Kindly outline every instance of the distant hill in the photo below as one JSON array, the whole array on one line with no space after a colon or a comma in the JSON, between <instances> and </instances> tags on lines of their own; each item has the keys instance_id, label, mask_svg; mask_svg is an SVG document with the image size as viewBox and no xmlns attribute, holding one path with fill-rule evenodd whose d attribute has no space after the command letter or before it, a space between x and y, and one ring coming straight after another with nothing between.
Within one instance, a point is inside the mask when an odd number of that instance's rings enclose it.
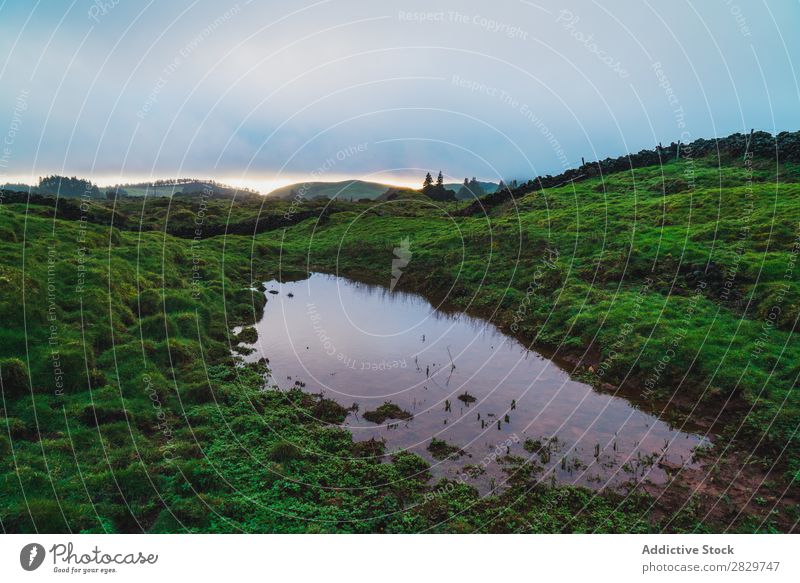
<instances>
[{"instance_id":1,"label":"distant hill","mask_svg":"<svg viewBox=\"0 0 800 583\"><path fill-rule=\"evenodd\" d=\"M11 191L15 191L22 192L27 191L36 187L31 187L30 185L22 183L5 183L0 186L3 190Z\"/></svg>"},{"instance_id":2,"label":"distant hill","mask_svg":"<svg viewBox=\"0 0 800 583\"><path fill-rule=\"evenodd\" d=\"M1 185L4 190L15 191L29 191L34 194L49 195L57 195L63 198L73 198L87 196L94 198L106 198L108 193L115 193L119 196L147 197L164 197L182 194L202 194L215 198L231 198L235 196L256 195L256 191L244 188L238 188L213 181L203 181L195 179L160 180L153 182L130 183L101 187L86 179L53 175L39 179L38 185L28 185L21 183L8 183Z\"/></svg>"},{"instance_id":3,"label":"distant hill","mask_svg":"<svg viewBox=\"0 0 800 583\"><path fill-rule=\"evenodd\" d=\"M430 201L430 198L422 193L421 191L405 187L391 187L379 196L377 200L382 201L389 201L401 199L404 200L413 200Z\"/></svg>"},{"instance_id":4,"label":"distant hill","mask_svg":"<svg viewBox=\"0 0 800 583\"><path fill-rule=\"evenodd\" d=\"M196 179L181 179L177 180L163 180L151 182L124 184L108 187L103 190L112 191L118 190L119 194L130 196L146 196L151 197L172 196L178 194L204 194L215 198L241 196L245 194L257 194L257 192L247 188L238 188L213 181L204 181Z\"/></svg>"},{"instance_id":5,"label":"distant hill","mask_svg":"<svg viewBox=\"0 0 800 583\"><path fill-rule=\"evenodd\" d=\"M267 196L271 198L289 199L299 195L306 199L326 198L333 199L358 201L360 199L366 199L375 200L393 187L387 184L358 180L348 180L336 182L318 182L296 183L279 188L270 192Z\"/></svg>"},{"instance_id":6,"label":"distant hill","mask_svg":"<svg viewBox=\"0 0 800 583\"><path fill-rule=\"evenodd\" d=\"M460 195L460 193L463 183L445 183L445 188L452 190L456 193L456 197L461 200L473 199L473 196L468 196ZM476 181L483 191L483 194L490 194L496 192L499 183L479 181Z\"/></svg>"},{"instance_id":7,"label":"distant hill","mask_svg":"<svg viewBox=\"0 0 800 583\"><path fill-rule=\"evenodd\" d=\"M302 195L304 199L331 198L337 197L341 200L350 200L357 201L361 199L367 199L374 200L378 199L385 200L388 193L403 191L407 192L413 189L395 187L387 184L358 180L348 180L336 182L318 182L296 183L274 190L267 195L272 198L291 199L296 193ZM477 182L482 188L484 194L494 193L497 189L497 182ZM458 193L463 184L459 183L450 183L444 185L446 189ZM469 200L472 196L462 197Z\"/></svg>"},{"instance_id":8,"label":"distant hill","mask_svg":"<svg viewBox=\"0 0 800 583\"><path fill-rule=\"evenodd\" d=\"M403 191L408 195L412 189L382 183L359 180L346 180L334 182L317 181L304 183L295 183L274 190L266 194L271 198L288 200L299 194L308 200L324 198L348 201L387 199L387 194ZM143 197L166 197L181 194L205 194L215 198L240 197L246 194L257 194L255 191L234 187L220 183L195 179L178 179L149 182L130 183L104 187L97 187L94 196L105 197L107 192L115 192L120 196ZM83 184L78 184L76 194L71 192L66 186L66 181L59 184L51 184L32 186L21 184L7 184L2 187L8 190L29 190L41 194L55 194L60 191L61 197L77 196L83 193ZM462 191L463 183L445 183L444 188L455 193L456 198L463 200L472 200L473 196ZM477 181L482 190L481 195L497 192L498 183ZM82 181L73 178L64 180L84 182L91 185L90 181Z\"/></svg>"}]
</instances>

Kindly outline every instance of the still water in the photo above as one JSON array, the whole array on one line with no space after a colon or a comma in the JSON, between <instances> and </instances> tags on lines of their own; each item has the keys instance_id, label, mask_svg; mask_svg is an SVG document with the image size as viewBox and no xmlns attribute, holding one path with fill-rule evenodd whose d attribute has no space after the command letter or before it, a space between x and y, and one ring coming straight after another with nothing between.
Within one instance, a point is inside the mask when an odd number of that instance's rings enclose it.
<instances>
[{"instance_id":1,"label":"still water","mask_svg":"<svg viewBox=\"0 0 800 583\"><path fill-rule=\"evenodd\" d=\"M303 382L305 391L323 394L345 406L359 405L344 421L356 440L384 439L388 453L409 449L430 461L434 476L465 480L482 491L501 486L507 478L507 455L521 457L540 468L541 480L578 484L597 489L643 480L658 482L666 480L665 466L692 465L692 449L706 443L703 438L676 429L621 398L597 392L591 386L571 379L555 362L529 349L488 322L461 314L439 312L423 297L324 274L313 274L306 280L287 283L267 281L265 315L256 326L259 338L247 360L269 359L272 376L268 385L286 389ZM414 417L374 423L363 416L389 401ZM438 460L428 449L434 437L462 451Z\"/></svg>"}]
</instances>

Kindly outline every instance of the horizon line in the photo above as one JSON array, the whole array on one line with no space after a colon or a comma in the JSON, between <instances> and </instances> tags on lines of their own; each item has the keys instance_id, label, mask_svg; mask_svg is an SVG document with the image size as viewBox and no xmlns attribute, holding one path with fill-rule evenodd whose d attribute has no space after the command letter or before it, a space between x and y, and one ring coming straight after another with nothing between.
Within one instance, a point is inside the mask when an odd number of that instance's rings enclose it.
<instances>
[{"instance_id":1,"label":"horizon line","mask_svg":"<svg viewBox=\"0 0 800 583\"><path fill-rule=\"evenodd\" d=\"M383 176L365 175L355 176L341 175L321 177L312 175L295 175L280 179L264 177L246 178L240 176L223 175L217 178L211 177L195 178L200 182L210 182L229 187L254 191L261 195L267 196L275 191L288 186L312 183L333 184L343 182L366 182L384 185L390 187L420 189L424 178L404 178L393 176ZM127 176L111 175L84 175L73 173L45 172L36 176L28 175L0 175L0 185L17 184L33 188L37 187L39 178L53 175L78 178L88 180L101 189L121 188L127 185L147 185L162 180L182 180L193 178L191 174L184 176L171 176L165 177L134 175ZM446 175L444 183L451 184L461 183L461 179L449 179ZM499 183L499 179L496 180L477 178L479 182Z\"/></svg>"}]
</instances>

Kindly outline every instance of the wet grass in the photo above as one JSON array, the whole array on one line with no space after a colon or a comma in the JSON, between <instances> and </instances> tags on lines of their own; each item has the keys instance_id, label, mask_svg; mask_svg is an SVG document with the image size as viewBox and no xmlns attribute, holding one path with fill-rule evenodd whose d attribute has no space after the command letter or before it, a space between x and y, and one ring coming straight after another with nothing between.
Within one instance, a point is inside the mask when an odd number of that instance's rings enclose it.
<instances>
[{"instance_id":1,"label":"wet grass","mask_svg":"<svg viewBox=\"0 0 800 583\"><path fill-rule=\"evenodd\" d=\"M413 418L412 414L404 410L397 405L388 401L383 404L373 411L367 411L363 413L363 418L373 423L381 424L390 419L397 420L409 420Z\"/></svg>"},{"instance_id":2,"label":"wet grass","mask_svg":"<svg viewBox=\"0 0 800 583\"><path fill-rule=\"evenodd\" d=\"M427 451L437 460L443 460L450 457L459 457L466 454L466 452L457 446L449 444L444 440L433 438L427 447Z\"/></svg>"},{"instance_id":3,"label":"wet grass","mask_svg":"<svg viewBox=\"0 0 800 583\"><path fill-rule=\"evenodd\" d=\"M779 467L785 480L800 478L797 429L800 424L800 406L793 390L800 370L800 345L791 339L800 311L800 286L797 266L800 249L800 184L769 181L769 164L757 161L751 175L740 161L721 167L712 160L682 161L535 192L491 210L490 216L452 218L444 213L415 212L411 202L402 217L368 211L357 218L348 214L334 215L323 225L305 223L287 232L284 242L284 259L302 255L313 268L376 282L391 281L391 248L408 235L413 256L397 286L427 294L436 303L445 298L447 307L489 317L502 328L575 364L580 379L612 391L622 383L644 405L671 400L674 410L712 418L723 408L725 437L748 451L757 444L754 461L767 469ZM674 184L692 173L693 184L663 192L664 183Z\"/></svg>"},{"instance_id":4,"label":"wet grass","mask_svg":"<svg viewBox=\"0 0 800 583\"><path fill-rule=\"evenodd\" d=\"M0 523L5 532L598 532L711 531L720 526L705 515L702 501L653 512L653 498L640 492L627 495L548 485L520 477L486 498L463 483L443 489L429 483L428 463L411 453L398 453L387 461L380 443L357 444L340 425L350 411L321 396L300 391L262 390L268 363L246 365L231 353L237 343L253 339L248 329L261 317L265 299L258 283L273 278L302 277L307 267L389 284L394 246L408 235L412 257L397 285L447 300L447 307L490 317L500 326L570 359L584 377L601 387L627 381L644 407L670 397L676 410L723 411L723 442L736 451L753 452L747 463L770 470L768 483L778 492L799 477L797 433L800 411L794 388L800 368L800 346L792 339L800 303L796 262L800 221L800 185L774 182L766 162L752 172L731 160L720 170L710 161L697 160L689 183L686 161L607 176L528 195L490 210L489 216L451 217L417 200L389 205L338 203L323 213L320 202L302 208L323 218L299 215L279 230L250 229L261 212L277 225L287 206L210 200L203 237L179 236L197 220L196 200L92 202L88 219L54 217L52 205L5 202L0 207L0 378L3 382L0 421ZM769 505L762 515L743 515L732 530L783 530L798 516L769 514ZM543 443L525 446L542 463L573 463ZM378 409L378 424L401 413ZM464 205L455 202L439 207L454 212Z\"/></svg>"}]
</instances>

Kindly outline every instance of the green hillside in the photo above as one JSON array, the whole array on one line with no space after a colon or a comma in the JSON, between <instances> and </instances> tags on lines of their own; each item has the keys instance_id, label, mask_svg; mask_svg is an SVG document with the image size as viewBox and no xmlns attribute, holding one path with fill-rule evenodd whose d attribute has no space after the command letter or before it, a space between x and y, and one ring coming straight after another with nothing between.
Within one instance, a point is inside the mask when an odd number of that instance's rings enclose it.
<instances>
[{"instance_id":1,"label":"green hillside","mask_svg":"<svg viewBox=\"0 0 800 583\"><path fill-rule=\"evenodd\" d=\"M795 155L771 158L762 149L664 157L662 164L628 163L628 170L600 171L563 183L533 180L512 192L486 196L480 213L471 202L431 203L399 192L394 204L307 202L212 199L201 207L192 198L92 200L88 210L5 192L0 207L0 371L2 398L0 422L0 523L5 532L617 532L787 532L797 527L800 450L798 446L800 346L793 337L800 311L800 166ZM569 365L574 375L601 391L622 393L643 409L710 435L714 444L702 455L712 478L699 487L693 477L677 475L663 488L635 484L626 492L602 492L538 482L536 459L500 458L513 476L506 488L483 498L468 484L433 483L424 460L412 454L385 455L382 442L355 442L339 425L348 411L320 395L260 390L268 363L245 364L235 356L233 328L259 320L265 301L259 282L272 278L301 278L308 269L342 274L364 281L390 281L394 246L408 236L412 255L399 285L487 319Z\"/></svg>"}]
</instances>

